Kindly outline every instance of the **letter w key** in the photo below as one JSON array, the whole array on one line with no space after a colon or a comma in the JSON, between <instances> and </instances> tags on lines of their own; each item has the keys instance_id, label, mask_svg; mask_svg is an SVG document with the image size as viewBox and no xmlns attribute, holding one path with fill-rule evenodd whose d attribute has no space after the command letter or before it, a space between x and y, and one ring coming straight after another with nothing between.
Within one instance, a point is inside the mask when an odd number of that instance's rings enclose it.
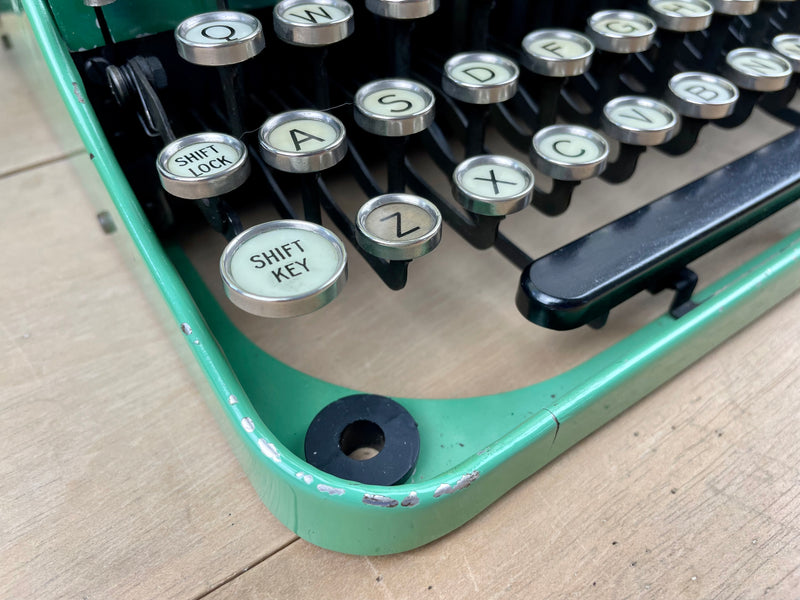
<instances>
[{"instance_id":1,"label":"letter w key","mask_svg":"<svg viewBox=\"0 0 800 600\"><path fill-rule=\"evenodd\" d=\"M412 228L402 232L401 212L395 212L380 219L381 223L392 218L396 218L396 238L402 238L420 229L420 227L416 226Z\"/></svg>"}]
</instances>

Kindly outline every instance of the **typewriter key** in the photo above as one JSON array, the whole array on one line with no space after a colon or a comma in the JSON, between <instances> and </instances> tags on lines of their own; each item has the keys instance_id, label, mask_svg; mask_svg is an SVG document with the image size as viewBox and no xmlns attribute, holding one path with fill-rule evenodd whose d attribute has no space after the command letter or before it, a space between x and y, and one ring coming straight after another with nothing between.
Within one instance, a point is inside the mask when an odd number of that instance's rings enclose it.
<instances>
[{"instance_id":1,"label":"typewriter key","mask_svg":"<svg viewBox=\"0 0 800 600\"><path fill-rule=\"evenodd\" d=\"M794 72L800 72L800 35L796 34L782 34L773 38L771 42L771 47L790 63Z\"/></svg>"},{"instance_id":2,"label":"typewriter key","mask_svg":"<svg viewBox=\"0 0 800 600\"><path fill-rule=\"evenodd\" d=\"M793 72L791 63L777 53L756 48L744 48L732 49L726 56L723 68L721 73L742 89L761 92L771 92L781 90L788 86Z\"/></svg>"},{"instance_id":3,"label":"typewriter key","mask_svg":"<svg viewBox=\"0 0 800 600\"><path fill-rule=\"evenodd\" d=\"M534 185L534 175L524 164L512 158L496 155L481 155L467 159L457 166L453 173L452 180L453 195L466 210L472 213L490 216L503 216L523 210L530 204Z\"/></svg>"},{"instance_id":4,"label":"typewriter key","mask_svg":"<svg viewBox=\"0 0 800 600\"><path fill-rule=\"evenodd\" d=\"M704 30L710 25L714 7L705 0L648 0L649 13L658 28L669 31L686 33Z\"/></svg>"},{"instance_id":5,"label":"typewriter key","mask_svg":"<svg viewBox=\"0 0 800 600\"><path fill-rule=\"evenodd\" d=\"M435 97L428 87L413 81L402 79L388 79L374 81L363 86L356 93L354 107L354 118L357 124L368 132L388 138L385 142L387 157L387 192L398 193L405 191L405 176L404 169L406 136L425 130L434 121L435 105Z\"/></svg>"},{"instance_id":6,"label":"typewriter key","mask_svg":"<svg viewBox=\"0 0 800 600\"><path fill-rule=\"evenodd\" d=\"M601 135L587 128L573 125L553 125L540 130L533 138L530 157L533 164L540 172L556 180L567 181L579 181L594 177L602 173L606 166L609 153L608 143Z\"/></svg>"},{"instance_id":7,"label":"typewriter key","mask_svg":"<svg viewBox=\"0 0 800 600\"><path fill-rule=\"evenodd\" d=\"M83 5L91 7L100 7L108 5L116 1L117 0L83 0Z\"/></svg>"},{"instance_id":8,"label":"typewriter key","mask_svg":"<svg viewBox=\"0 0 800 600\"><path fill-rule=\"evenodd\" d=\"M523 52L521 58L522 65L534 73L550 77L568 77L582 74L588 69L595 47L589 38L580 33L564 29L542 29L531 32L522 39Z\"/></svg>"},{"instance_id":9,"label":"typewriter key","mask_svg":"<svg viewBox=\"0 0 800 600\"><path fill-rule=\"evenodd\" d=\"M439 6L439 0L366 0L366 8L373 13L381 17L402 20L423 18L432 14L438 10Z\"/></svg>"},{"instance_id":10,"label":"typewriter key","mask_svg":"<svg viewBox=\"0 0 800 600\"><path fill-rule=\"evenodd\" d=\"M621 10L606 10L595 13L589 18L586 31L598 49L617 54L627 54L641 52L648 49L652 44L656 30L656 24L647 16L637 12Z\"/></svg>"},{"instance_id":11,"label":"typewriter key","mask_svg":"<svg viewBox=\"0 0 800 600\"><path fill-rule=\"evenodd\" d=\"M157 158L156 164L159 177L165 190L171 194L181 198L197 200L216 196L230 192L246 181L250 173L249 157L245 146L240 140L227 134L206 132L194 134L177 139L163 148Z\"/></svg>"},{"instance_id":12,"label":"typewriter key","mask_svg":"<svg viewBox=\"0 0 800 600\"><path fill-rule=\"evenodd\" d=\"M445 93L460 101L471 104L491 104L503 102L514 96L517 90L519 75L519 69L513 61L501 55L484 52L470 52L455 55L446 61L442 77L442 88Z\"/></svg>"},{"instance_id":13,"label":"typewriter key","mask_svg":"<svg viewBox=\"0 0 800 600\"><path fill-rule=\"evenodd\" d=\"M319 172L335 165L340 162L347 152L345 129L340 120L324 112L312 110L296 110L278 114L270 118L260 127L259 136L261 154L267 164L279 170L303 175L300 179L305 216L306 220L321 224L321 193L319 187Z\"/></svg>"},{"instance_id":14,"label":"typewriter key","mask_svg":"<svg viewBox=\"0 0 800 600\"><path fill-rule=\"evenodd\" d=\"M361 87L355 95L354 117L357 124L370 133L388 137L401 137L417 133L427 128L434 121L435 105L434 95L428 87L413 81L401 79L388 79L374 81Z\"/></svg>"},{"instance_id":15,"label":"typewriter key","mask_svg":"<svg viewBox=\"0 0 800 600\"><path fill-rule=\"evenodd\" d=\"M226 294L233 304L254 315L265 317L290 317L310 313L328 304L339 294L347 279L347 259L344 245L335 234L322 226L304 221L280 220L260 224L246 230L233 239L223 251L220 261L220 270Z\"/></svg>"},{"instance_id":16,"label":"typewriter key","mask_svg":"<svg viewBox=\"0 0 800 600\"><path fill-rule=\"evenodd\" d=\"M231 11L217 11L192 16L180 23L174 32L179 55L189 62L200 65L213 66L229 65L243 62L257 55L264 48L265 44L261 23L253 16L243 13Z\"/></svg>"},{"instance_id":17,"label":"typewriter key","mask_svg":"<svg viewBox=\"0 0 800 600\"><path fill-rule=\"evenodd\" d=\"M727 15L749 15L754 13L758 10L759 0L710 0L716 13Z\"/></svg>"},{"instance_id":18,"label":"typewriter key","mask_svg":"<svg viewBox=\"0 0 800 600\"><path fill-rule=\"evenodd\" d=\"M661 144L669 140L677 134L680 128L680 118L676 112L665 103L655 99L639 96L622 96L609 101L603 108L602 118L604 131L612 137L625 144L640 146L649 146Z\"/></svg>"},{"instance_id":19,"label":"typewriter key","mask_svg":"<svg viewBox=\"0 0 800 600\"><path fill-rule=\"evenodd\" d=\"M427 200L417 196L399 193L391 193L372 198L359 209L356 221L356 239L361 247L372 255L390 260L409 260L420 257L433 251L441 240L442 230L442 217L437 207Z\"/></svg>"},{"instance_id":20,"label":"typewriter key","mask_svg":"<svg viewBox=\"0 0 800 600\"><path fill-rule=\"evenodd\" d=\"M342 160L347 150L344 126L340 120L324 112L312 110L296 110L278 114L270 118L260 127L259 138L262 156L269 165L281 171L296 173L311 173L330 168Z\"/></svg>"},{"instance_id":21,"label":"typewriter key","mask_svg":"<svg viewBox=\"0 0 800 600\"><path fill-rule=\"evenodd\" d=\"M739 96L739 90L731 82L719 76L700 72L685 72L675 75L670 79L665 100L680 114L686 117L711 120L724 118L732 114Z\"/></svg>"},{"instance_id":22,"label":"typewriter key","mask_svg":"<svg viewBox=\"0 0 800 600\"><path fill-rule=\"evenodd\" d=\"M322 46L339 42L352 34L354 30L354 12L350 4L342 0L283 0L275 6L273 14L274 29L278 38L288 43L301 46Z\"/></svg>"},{"instance_id":23,"label":"typewriter key","mask_svg":"<svg viewBox=\"0 0 800 600\"><path fill-rule=\"evenodd\" d=\"M304 444L305 456L309 464L321 470L341 478L366 484L387 486L399 484L406 480L416 465L420 448L420 439L417 424L409 412L400 404L386 397L367 394L359 394L341 398L322 409L311 422L307 431ZM395 501L387 506L397 506Z\"/></svg>"}]
</instances>

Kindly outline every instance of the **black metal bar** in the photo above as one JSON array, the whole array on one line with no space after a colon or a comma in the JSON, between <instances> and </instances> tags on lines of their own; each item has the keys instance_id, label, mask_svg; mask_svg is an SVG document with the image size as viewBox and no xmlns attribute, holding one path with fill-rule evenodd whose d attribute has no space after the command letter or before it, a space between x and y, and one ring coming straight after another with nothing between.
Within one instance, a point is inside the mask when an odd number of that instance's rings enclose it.
<instances>
[{"instance_id":1,"label":"black metal bar","mask_svg":"<svg viewBox=\"0 0 800 600\"><path fill-rule=\"evenodd\" d=\"M522 273L517 294L517 307L532 322L556 330L573 329L599 318L624 301L643 290L669 286L677 272L697 258L796 200L800 195L800 173L797 169L796 156L800 155L800 131L795 131L758 150L711 173L529 264Z\"/></svg>"},{"instance_id":2,"label":"black metal bar","mask_svg":"<svg viewBox=\"0 0 800 600\"><path fill-rule=\"evenodd\" d=\"M484 105L464 105L467 118L467 127L465 133L465 158L467 158L485 153L484 148L484 144L489 107Z\"/></svg>"},{"instance_id":3,"label":"black metal bar","mask_svg":"<svg viewBox=\"0 0 800 600\"><path fill-rule=\"evenodd\" d=\"M384 193L376 181L371 174L356 148L352 142L348 141L348 153L346 157L356 181L366 196L370 198L380 195Z\"/></svg>"},{"instance_id":4,"label":"black metal bar","mask_svg":"<svg viewBox=\"0 0 800 600\"><path fill-rule=\"evenodd\" d=\"M228 118L228 123L232 134L236 137L240 137L243 133L245 129L243 112L245 93L242 80L241 64L219 66L217 69L220 77L225 105Z\"/></svg>"},{"instance_id":5,"label":"black metal bar","mask_svg":"<svg viewBox=\"0 0 800 600\"><path fill-rule=\"evenodd\" d=\"M414 25L413 21L409 21L389 19L385 19L385 25L388 31L388 46L389 75L393 77L409 77L411 70L411 35Z\"/></svg>"},{"instance_id":6,"label":"black metal bar","mask_svg":"<svg viewBox=\"0 0 800 600\"><path fill-rule=\"evenodd\" d=\"M488 50L489 26L489 20L490 14L495 5L495 0L472 0L471 5L470 36L471 45L470 50Z\"/></svg>"},{"instance_id":7,"label":"black metal bar","mask_svg":"<svg viewBox=\"0 0 800 600\"><path fill-rule=\"evenodd\" d=\"M568 208L571 202L572 194L581 181L575 181L553 180L552 187L550 192L545 192L535 187L531 205L544 214L551 216L556 216L564 213Z\"/></svg>"},{"instance_id":8,"label":"black metal bar","mask_svg":"<svg viewBox=\"0 0 800 600\"><path fill-rule=\"evenodd\" d=\"M656 146L658 150L672 156L676 156L684 154L692 149L696 143L700 132L704 126L708 124L709 120L687 117L682 117L681 128L678 134L671 140L662 145Z\"/></svg>"},{"instance_id":9,"label":"black metal bar","mask_svg":"<svg viewBox=\"0 0 800 600\"><path fill-rule=\"evenodd\" d=\"M632 177L635 172L637 163L640 156L646 151L647 147L643 146L620 143L618 155L614 162L608 164L605 171L599 176L605 181L616 184L621 183Z\"/></svg>"},{"instance_id":10,"label":"black metal bar","mask_svg":"<svg viewBox=\"0 0 800 600\"><path fill-rule=\"evenodd\" d=\"M521 127L509 110L507 106L503 103L494 105L491 112L492 122L495 127L507 141L518 150L522 152L529 152L531 145L533 134L528 130Z\"/></svg>"},{"instance_id":11,"label":"black metal bar","mask_svg":"<svg viewBox=\"0 0 800 600\"><path fill-rule=\"evenodd\" d=\"M517 246L503 234L498 232L494 247L499 252L512 263L515 267L522 269L533 261L533 258Z\"/></svg>"},{"instance_id":12,"label":"black metal bar","mask_svg":"<svg viewBox=\"0 0 800 600\"><path fill-rule=\"evenodd\" d=\"M104 42L107 47L113 47L114 42L102 7L94 7L95 14Z\"/></svg>"},{"instance_id":13,"label":"black metal bar","mask_svg":"<svg viewBox=\"0 0 800 600\"><path fill-rule=\"evenodd\" d=\"M387 181L387 188L389 193L403 193L405 190L405 178L404 167L406 142L407 138L403 137L388 137L384 140L386 151Z\"/></svg>"},{"instance_id":14,"label":"black metal bar","mask_svg":"<svg viewBox=\"0 0 800 600\"><path fill-rule=\"evenodd\" d=\"M279 186L268 166L260 155L259 150L252 145L248 144L248 151L251 159L259 168L266 180L270 191L272 192L273 198L278 202L274 204L276 209L283 218L288 219L297 219L298 216L295 210Z\"/></svg>"},{"instance_id":15,"label":"black metal bar","mask_svg":"<svg viewBox=\"0 0 800 600\"><path fill-rule=\"evenodd\" d=\"M450 148L446 138L438 125L434 122L424 131L420 133L424 147L441 171L450 177L458 164Z\"/></svg>"},{"instance_id":16,"label":"black metal bar","mask_svg":"<svg viewBox=\"0 0 800 600\"><path fill-rule=\"evenodd\" d=\"M764 93L751 90L740 89L740 96L734 108L734 112L728 117L714 121L714 124L725 129L729 129L737 127L744 123L750 116L757 103Z\"/></svg>"},{"instance_id":17,"label":"black metal bar","mask_svg":"<svg viewBox=\"0 0 800 600\"><path fill-rule=\"evenodd\" d=\"M310 48L305 48L308 54L308 58L312 75L313 88L313 98L316 107L321 110L326 110L331 106L330 93L330 86L326 60L328 49L325 47L314 47Z\"/></svg>"},{"instance_id":18,"label":"black metal bar","mask_svg":"<svg viewBox=\"0 0 800 600\"><path fill-rule=\"evenodd\" d=\"M305 221L321 224L320 194L319 191L320 173L305 173L300 176L301 184L301 194L304 210Z\"/></svg>"}]
</instances>

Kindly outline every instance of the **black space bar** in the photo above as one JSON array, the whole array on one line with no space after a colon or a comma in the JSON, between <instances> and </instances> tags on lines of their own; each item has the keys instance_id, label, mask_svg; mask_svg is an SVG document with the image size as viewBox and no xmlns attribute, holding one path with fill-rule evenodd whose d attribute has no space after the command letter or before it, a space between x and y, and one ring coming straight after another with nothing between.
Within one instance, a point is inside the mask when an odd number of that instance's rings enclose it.
<instances>
[{"instance_id":1,"label":"black space bar","mask_svg":"<svg viewBox=\"0 0 800 600\"><path fill-rule=\"evenodd\" d=\"M534 261L523 270L516 299L518 308L528 320L551 329L563 330L575 328L602 318L614 307L642 290L659 287L668 276L676 272L693 260L794 201L800 194L800 129L669 194Z\"/></svg>"}]
</instances>

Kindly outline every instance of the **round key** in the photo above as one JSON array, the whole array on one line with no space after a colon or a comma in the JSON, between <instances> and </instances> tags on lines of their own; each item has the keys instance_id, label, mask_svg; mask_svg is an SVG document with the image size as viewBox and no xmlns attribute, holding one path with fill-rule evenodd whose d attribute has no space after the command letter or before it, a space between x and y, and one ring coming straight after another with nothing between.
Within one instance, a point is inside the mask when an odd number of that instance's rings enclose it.
<instances>
[{"instance_id":1,"label":"round key","mask_svg":"<svg viewBox=\"0 0 800 600\"><path fill-rule=\"evenodd\" d=\"M722 74L742 89L764 92L778 91L788 86L792 73L792 66L787 60L777 53L756 48L745 48L732 49L726 56Z\"/></svg>"},{"instance_id":2,"label":"round key","mask_svg":"<svg viewBox=\"0 0 800 600\"><path fill-rule=\"evenodd\" d=\"M705 0L648 0L649 13L659 29L679 32L691 32L704 30L709 27L714 10L712 5Z\"/></svg>"},{"instance_id":3,"label":"round key","mask_svg":"<svg viewBox=\"0 0 800 600\"><path fill-rule=\"evenodd\" d=\"M274 30L278 38L288 43L300 46L322 46L336 43L350 36L354 30L354 12L350 4L342 0L283 0L275 6L273 13Z\"/></svg>"},{"instance_id":4,"label":"round key","mask_svg":"<svg viewBox=\"0 0 800 600\"><path fill-rule=\"evenodd\" d=\"M794 72L800 72L800 35L788 33L790 34L782 34L774 37L771 43L772 48L790 63Z\"/></svg>"},{"instance_id":5,"label":"round key","mask_svg":"<svg viewBox=\"0 0 800 600\"><path fill-rule=\"evenodd\" d=\"M676 135L680 128L680 119L677 113L665 103L655 99L639 96L623 96L611 100L604 106L602 118L604 131L614 138L621 142L633 145L646 146L658 145L668 141Z\"/></svg>"},{"instance_id":6,"label":"round key","mask_svg":"<svg viewBox=\"0 0 800 600\"><path fill-rule=\"evenodd\" d=\"M258 19L247 14L233 11L217 11L192 16L180 23L174 32L179 55L193 64L212 66L220 66L241 63L257 55L264 48L265 44L262 27Z\"/></svg>"},{"instance_id":7,"label":"round key","mask_svg":"<svg viewBox=\"0 0 800 600\"><path fill-rule=\"evenodd\" d=\"M470 158L459 164L453 172L452 181L453 194L457 201L469 212L489 216L503 216L523 210L530 204L533 192L534 176L528 167L513 158L495 155L478 155Z\"/></svg>"},{"instance_id":8,"label":"round key","mask_svg":"<svg viewBox=\"0 0 800 600\"><path fill-rule=\"evenodd\" d=\"M759 0L710 0L716 13L727 15L749 15L754 13L757 11L759 4Z\"/></svg>"},{"instance_id":9,"label":"round key","mask_svg":"<svg viewBox=\"0 0 800 600\"><path fill-rule=\"evenodd\" d=\"M373 13L381 17L402 20L423 18L432 14L438 10L439 6L439 0L366 0L366 8Z\"/></svg>"},{"instance_id":10,"label":"round key","mask_svg":"<svg viewBox=\"0 0 800 600\"><path fill-rule=\"evenodd\" d=\"M324 112L312 110L296 110L275 115L267 120L259 130L259 139L262 156L269 165L281 171L296 173L308 173L321 171L333 166L342 160L347 150L344 126L340 120Z\"/></svg>"},{"instance_id":11,"label":"round key","mask_svg":"<svg viewBox=\"0 0 800 600\"><path fill-rule=\"evenodd\" d=\"M84 5L91 7L100 7L108 5L116 1L117 0L83 0Z\"/></svg>"},{"instance_id":12,"label":"round key","mask_svg":"<svg viewBox=\"0 0 800 600\"><path fill-rule=\"evenodd\" d=\"M401 79L387 79L374 81L360 88L355 95L354 117L357 124L368 132L381 136L398 137L414 134L424 130L433 122L435 113L435 97L428 87L413 81Z\"/></svg>"},{"instance_id":13,"label":"round key","mask_svg":"<svg viewBox=\"0 0 800 600\"><path fill-rule=\"evenodd\" d=\"M588 19L587 32L597 48L610 52L620 54L627 54L641 52L648 49L653 41L656 30L656 24L647 16L637 12L621 10L605 10L594 14Z\"/></svg>"},{"instance_id":14,"label":"round key","mask_svg":"<svg viewBox=\"0 0 800 600\"><path fill-rule=\"evenodd\" d=\"M469 52L455 55L445 63L442 78L442 88L445 93L458 100L472 104L492 104L502 102L514 96L517 90L519 75L519 70L516 64L505 56L484 52Z\"/></svg>"},{"instance_id":15,"label":"round key","mask_svg":"<svg viewBox=\"0 0 800 600\"><path fill-rule=\"evenodd\" d=\"M699 72L685 72L675 75L670 79L665 99L680 114L687 117L712 120L724 118L733 113L735 105L739 97L739 92L735 85L723 77L711 74Z\"/></svg>"},{"instance_id":16,"label":"round key","mask_svg":"<svg viewBox=\"0 0 800 600\"><path fill-rule=\"evenodd\" d=\"M522 39L523 54L520 61L528 70L541 75L553 77L567 77L579 75L588 70L595 47L589 38L580 33L564 29L542 29L531 32Z\"/></svg>"},{"instance_id":17,"label":"round key","mask_svg":"<svg viewBox=\"0 0 800 600\"><path fill-rule=\"evenodd\" d=\"M249 157L245 146L239 139L223 133L204 132L182 137L165 146L158 155L156 162L157 169L162 185L166 191L175 196L187 199L202 199L217 196L231 191L245 182L250 173Z\"/></svg>"},{"instance_id":18,"label":"round key","mask_svg":"<svg viewBox=\"0 0 800 600\"><path fill-rule=\"evenodd\" d=\"M236 306L252 314L265 317L290 317L310 313L326 305L338 295L347 280L347 258L344 245L335 234L322 226L305 221L279 220L260 224L244 231L232 240L223 251L220 261L220 270L226 295Z\"/></svg>"},{"instance_id":19,"label":"round key","mask_svg":"<svg viewBox=\"0 0 800 600\"><path fill-rule=\"evenodd\" d=\"M417 196L401 193L392 193L378 196L365 203L358 212L356 222L356 238L359 245L372 255L389 260L411 260L422 256L432 251L440 243L442 232L442 217L440 211L429 201Z\"/></svg>"},{"instance_id":20,"label":"round key","mask_svg":"<svg viewBox=\"0 0 800 600\"><path fill-rule=\"evenodd\" d=\"M533 138L530 157L533 164L540 172L556 180L571 181L581 181L598 175L605 170L609 153L609 146L605 138L588 128L571 125L552 125L538 131Z\"/></svg>"}]
</instances>

